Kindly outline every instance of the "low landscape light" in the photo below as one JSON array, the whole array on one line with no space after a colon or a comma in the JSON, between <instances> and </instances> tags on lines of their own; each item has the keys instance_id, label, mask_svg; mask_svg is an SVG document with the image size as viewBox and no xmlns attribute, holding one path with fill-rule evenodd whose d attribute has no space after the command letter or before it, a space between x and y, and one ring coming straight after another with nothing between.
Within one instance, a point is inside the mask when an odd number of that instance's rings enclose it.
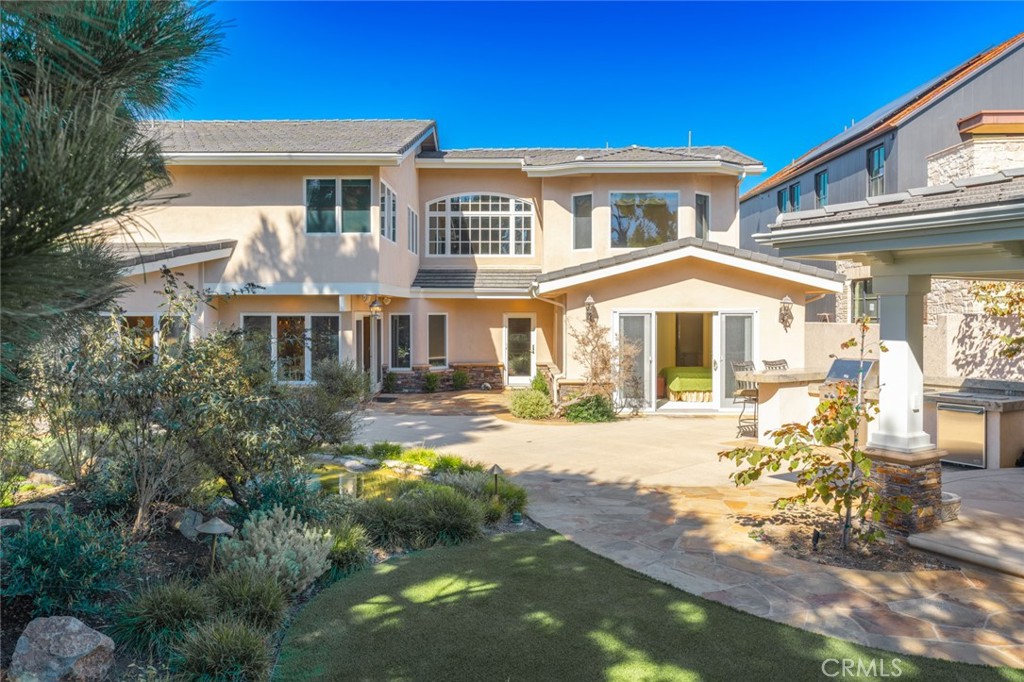
<instances>
[{"instance_id":1,"label":"low landscape light","mask_svg":"<svg viewBox=\"0 0 1024 682\"><path fill-rule=\"evenodd\" d=\"M503 473L503 469L498 465L494 464L489 471L494 477L494 495L498 496L499 476Z\"/></svg>"},{"instance_id":2,"label":"low landscape light","mask_svg":"<svg viewBox=\"0 0 1024 682\"><path fill-rule=\"evenodd\" d=\"M215 567L217 541L219 536L231 534L235 530L233 526L217 517L212 517L211 519L197 526L196 531L201 534L212 535L211 568L211 572Z\"/></svg>"}]
</instances>

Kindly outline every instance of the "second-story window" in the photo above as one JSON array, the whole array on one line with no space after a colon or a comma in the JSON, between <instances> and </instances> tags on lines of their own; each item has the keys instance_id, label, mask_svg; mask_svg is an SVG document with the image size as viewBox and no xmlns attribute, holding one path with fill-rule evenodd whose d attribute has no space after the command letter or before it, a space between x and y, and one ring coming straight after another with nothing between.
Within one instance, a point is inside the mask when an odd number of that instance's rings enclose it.
<instances>
[{"instance_id":1,"label":"second-story window","mask_svg":"<svg viewBox=\"0 0 1024 682\"><path fill-rule=\"evenodd\" d=\"M879 145L868 150L867 155L867 172L868 178L867 197L876 196L884 194L884 176L885 154L884 145Z\"/></svg>"},{"instance_id":2,"label":"second-story window","mask_svg":"<svg viewBox=\"0 0 1024 682\"><path fill-rule=\"evenodd\" d=\"M573 226L573 248L579 250L592 248L592 193L572 196Z\"/></svg>"},{"instance_id":3,"label":"second-story window","mask_svg":"<svg viewBox=\"0 0 1024 682\"><path fill-rule=\"evenodd\" d=\"M801 190L800 183L795 183L789 186L789 210L794 211L801 211Z\"/></svg>"},{"instance_id":4,"label":"second-story window","mask_svg":"<svg viewBox=\"0 0 1024 682\"><path fill-rule=\"evenodd\" d=\"M455 255L460 256L483 255L501 255L524 256L532 255L534 216L532 203L513 197L481 194L477 195L461 195L439 200L428 204L428 255Z\"/></svg>"},{"instance_id":5,"label":"second-story window","mask_svg":"<svg viewBox=\"0 0 1024 682\"><path fill-rule=\"evenodd\" d=\"M418 214L409 207L407 216L408 238L408 249L414 254L419 254L419 221Z\"/></svg>"},{"instance_id":6,"label":"second-story window","mask_svg":"<svg viewBox=\"0 0 1024 682\"><path fill-rule=\"evenodd\" d=\"M788 208L788 191L785 187L777 192L777 208L779 213L783 213L787 212Z\"/></svg>"},{"instance_id":7,"label":"second-story window","mask_svg":"<svg viewBox=\"0 0 1024 682\"><path fill-rule=\"evenodd\" d=\"M380 182L380 232L382 236L393 242L397 242L397 195L386 183Z\"/></svg>"},{"instance_id":8,"label":"second-story window","mask_svg":"<svg viewBox=\"0 0 1024 682\"><path fill-rule=\"evenodd\" d=\"M710 200L710 196L705 194L697 193L695 196L695 236L700 239L707 239L709 234Z\"/></svg>"},{"instance_id":9,"label":"second-story window","mask_svg":"<svg viewBox=\"0 0 1024 682\"><path fill-rule=\"evenodd\" d=\"M611 248L624 248L647 247L678 239L678 215L679 195L675 192L611 192L610 196L611 214Z\"/></svg>"},{"instance_id":10,"label":"second-story window","mask_svg":"<svg viewBox=\"0 0 1024 682\"><path fill-rule=\"evenodd\" d=\"M828 170L826 169L816 174L814 179L815 187L815 208L820 208L828 205Z\"/></svg>"},{"instance_id":11,"label":"second-story window","mask_svg":"<svg viewBox=\"0 0 1024 682\"><path fill-rule=\"evenodd\" d=\"M305 180L306 233L311 234L335 234L339 232L346 233L370 233L370 221L371 181L367 179L344 179L326 178L313 178Z\"/></svg>"}]
</instances>

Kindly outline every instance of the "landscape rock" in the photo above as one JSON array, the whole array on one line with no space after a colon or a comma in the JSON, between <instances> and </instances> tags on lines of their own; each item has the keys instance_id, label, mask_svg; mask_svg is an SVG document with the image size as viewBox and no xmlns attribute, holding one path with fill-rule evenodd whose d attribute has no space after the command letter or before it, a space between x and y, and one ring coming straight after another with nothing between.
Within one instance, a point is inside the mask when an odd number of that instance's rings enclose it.
<instances>
[{"instance_id":1,"label":"landscape rock","mask_svg":"<svg viewBox=\"0 0 1024 682\"><path fill-rule=\"evenodd\" d=\"M179 508L172 511L167 515L167 519L170 526L178 531L189 540L194 541L198 538L198 532L196 529L203 521L203 515L194 510L185 508Z\"/></svg>"},{"instance_id":2,"label":"landscape rock","mask_svg":"<svg viewBox=\"0 0 1024 682\"><path fill-rule=\"evenodd\" d=\"M382 465L389 468L396 469L403 469L407 467L406 463L399 460L387 459L382 461Z\"/></svg>"},{"instance_id":3,"label":"landscape rock","mask_svg":"<svg viewBox=\"0 0 1024 682\"><path fill-rule=\"evenodd\" d=\"M233 499L224 496L220 496L212 503L211 508L215 511L223 509L232 509L237 507L238 505Z\"/></svg>"},{"instance_id":4,"label":"landscape rock","mask_svg":"<svg viewBox=\"0 0 1024 682\"><path fill-rule=\"evenodd\" d=\"M32 620L18 639L8 673L11 682L99 682L104 679L114 660L114 642L108 637L90 628L74 617L58 616Z\"/></svg>"},{"instance_id":5,"label":"landscape rock","mask_svg":"<svg viewBox=\"0 0 1024 682\"><path fill-rule=\"evenodd\" d=\"M21 527L21 522L16 519L0 519L0 533L7 532L17 532Z\"/></svg>"},{"instance_id":6,"label":"landscape rock","mask_svg":"<svg viewBox=\"0 0 1024 682\"><path fill-rule=\"evenodd\" d=\"M64 506L56 503L48 502L31 502L17 505L10 508L10 511L24 512L41 511L49 513L64 514L65 510Z\"/></svg>"},{"instance_id":7,"label":"landscape rock","mask_svg":"<svg viewBox=\"0 0 1024 682\"><path fill-rule=\"evenodd\" d=\"M58 486L64 485L65 481L55 471L44 469L31 471L27 477L28 481L35 484Z\"/></svg>"},{"instance_id":8,"label":"landscape rock","mask_svg":"<svg viewBox=\"0 0 1024 682\"><path fill-rule=\"evenodd\" d=\"M341 465L349 471L352 472L362 472L367 471L371 468L362 461L353 458L342 461Z\"/></svg>"}]
</instances>

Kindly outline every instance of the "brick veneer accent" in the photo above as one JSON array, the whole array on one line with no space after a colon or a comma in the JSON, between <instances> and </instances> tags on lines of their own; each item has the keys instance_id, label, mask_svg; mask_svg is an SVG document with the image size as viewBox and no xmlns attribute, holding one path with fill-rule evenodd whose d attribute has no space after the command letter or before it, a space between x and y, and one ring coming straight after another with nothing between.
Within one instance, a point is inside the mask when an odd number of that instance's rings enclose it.
<instances>
[{"instance_id":1,"label":"brick veneer accent","mask_svg":"<svg viewBox=\"0 0 1024 682\"><path fill-rule=\"evenodd\" d=\"M912 506L909 512L895 511L895 515L883 524L889 529L903 535L924 532L936 528L941 522L938 513L941 497L941 465L937 459L945 454L930 450L929 456L920 458L918 462L910 461L897 461L888 454L868 450L868 455L872 460L871 483L875 490L884 497L893 498L905 496L911 500ZM911 460L912 456L900 459Z\"/></svg>"},{"instance_id":2,"label":"brick veneer accent","mask_svg":"<svg viewBox=\"0 0 1024 682\"><path fill-rule=\"evenodd\" d=\"M501 389L503 385L503 364L490 364L477 363L473 364L454 364L447 369L431 371L430 366L415 366L409 371L396 371L392 372L395 393L416 393L425 392L424 376L432 373L440 376L437 391L449 391L454 390L452 383L452 374L457 370L462 370L470 376L466 389L479 389L485 383L490 384L493 389ZM390 370L384 365L385 374Z\"/></svg>"}]
</instances>

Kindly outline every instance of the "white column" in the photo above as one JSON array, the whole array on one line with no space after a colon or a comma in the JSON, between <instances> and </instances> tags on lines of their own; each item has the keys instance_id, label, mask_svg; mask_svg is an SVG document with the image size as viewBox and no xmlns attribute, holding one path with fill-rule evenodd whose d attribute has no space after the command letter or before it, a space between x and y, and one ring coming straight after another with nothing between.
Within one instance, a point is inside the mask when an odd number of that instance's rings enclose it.
<instances>
[{"instance_id":1,"label":"white column","mask_svg":"<svg viewBox=\"0 0 1024 682\"><path fill-rule=\"evenodd\" d=\"M902 452L914 452L933 448L930 438L923 428L923 353L924 299L930 288L930 276L887 275L874 277L872 281L873 292L880 296L880 339L889 351L880 354L879 376L880 388L879 404L880 412L875 421L869 424L869 447Z\"/></svg>"}]
</instances>

